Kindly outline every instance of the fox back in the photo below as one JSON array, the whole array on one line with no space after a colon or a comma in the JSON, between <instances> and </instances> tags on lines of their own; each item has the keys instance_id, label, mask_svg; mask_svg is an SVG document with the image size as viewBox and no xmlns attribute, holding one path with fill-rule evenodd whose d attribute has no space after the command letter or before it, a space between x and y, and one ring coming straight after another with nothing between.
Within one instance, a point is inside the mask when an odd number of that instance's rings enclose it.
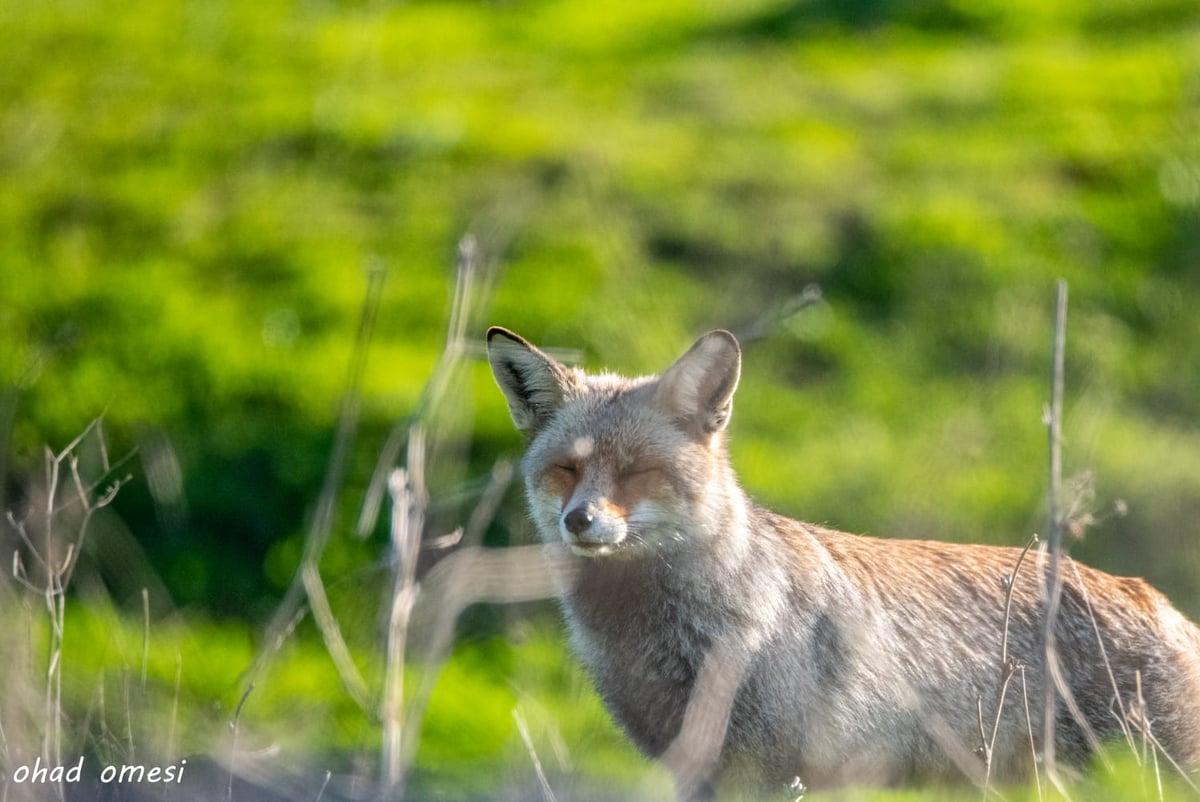
<instances>
[{"instance_id":1,"label":"fox back","mask_svg":"<svg viewBox=\"0 0 1200 802\"><path fill-rule=\"evenodd\" d=\"M1012 548L859 537L785 518L753 503L738 485L723 442L742 363L734 335L720 331L707 334L658 377L627 378L566 367L513 333L494 327L488 331L489 361L527 448L522 464L530 513L543 540L569 549L574 565L564 581L561 600L574 647L609 711L642 751L672 769L681 799L711 799L719 782L745 782L761 790L857 783L892 785L924 779L1015 780L1029 773L1044 751L1041 725L1047 681L1055 687L1054 748L1060 760L1081 766L1105 740L1143 733L1189 770L1200 764L1200 631L1141 579L1116 578L1065 559L1062 565L1062 601L1053 630L1056 659L1047 664L1043 626L1047 579L1046 559Z\"/></svg>"}]
</instances>

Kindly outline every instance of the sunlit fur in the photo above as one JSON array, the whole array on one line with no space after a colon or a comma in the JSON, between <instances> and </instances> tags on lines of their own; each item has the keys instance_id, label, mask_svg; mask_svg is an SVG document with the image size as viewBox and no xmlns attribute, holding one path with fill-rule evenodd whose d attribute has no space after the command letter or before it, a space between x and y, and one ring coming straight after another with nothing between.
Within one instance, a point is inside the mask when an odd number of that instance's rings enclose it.
<instances>
[{"instance_id":1,"label":"sunlit fur","mask_svg":"<svg viewBox=\"0 0 1200 802\"><path fill-rule=\"evenodd\" d=\"M797 776L810 789L849 783L892 785L926 779L981 781L985 771L978 753L981 707L989 734L1000 692L1007 583L1018 562L1019 549L859 537L785 518L753 503L738 486L723 439L740 368L740 350L727 332L707 335L660 377L629 379L566 368L512 333L492 328L488 347L493 369L528 447L522 464L531 516L547 543L568 542L580 560L562 600L574 646L614 718L646 754L660 757L676 738L704 659L719 645L741 669L717 759L679 789L684 798L708 798L723 772L767 789L782 789ZM1116 578L1065 560L1063 601L1055 629L1062 672L1090 729L1107 742L1121 735L1119 710L1134 711L1139 683L1152 733L1178 762L1192 770L1200 761L1200 632L1141 579ZM1008 622L1008 654L1021 666L1009 684L997 731L989 778L1002 782L1027 776L1042 748L1044 555L1032 552L1017 575ZM1059 762L1079 766L1092 755L1088 738L1060 698L1055 741ZM577 507L588 511L588 526L571 531L566 516Z\"/></svg>"}]
</instances>

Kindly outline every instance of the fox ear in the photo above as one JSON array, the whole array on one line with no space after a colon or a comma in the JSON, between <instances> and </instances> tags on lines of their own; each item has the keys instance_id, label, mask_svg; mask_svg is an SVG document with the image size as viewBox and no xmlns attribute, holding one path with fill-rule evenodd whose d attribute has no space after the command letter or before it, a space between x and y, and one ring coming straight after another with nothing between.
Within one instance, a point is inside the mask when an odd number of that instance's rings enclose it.
<instances>
[{"instance_id":1,"label":"fox ear","mask_svg":"<svg viewBox=\"0 0 1200 802\"><path fill-rule=\"evenodd\" d=\"M535 435L546 423L563 402L566 388L572 382L566 368L515 333L500 327L491 327L487 333L488 358L495 378L506 399L515 427L529 438Z\"/></svg>"},{"instance_id":2,"label":"fox ear","mask_svg":"<svg viewBox=\"0 0 1200 802\"><path fill-rule=\"evenodd\" d=\"M716 330L704 335L660 377L654 399L659 406L686 426L689 432L696 436L709 436L725 428L731 416L733 395L740 377L741 355L740 347L735 337L728 331Z\"/></svg>"}]
</instances>

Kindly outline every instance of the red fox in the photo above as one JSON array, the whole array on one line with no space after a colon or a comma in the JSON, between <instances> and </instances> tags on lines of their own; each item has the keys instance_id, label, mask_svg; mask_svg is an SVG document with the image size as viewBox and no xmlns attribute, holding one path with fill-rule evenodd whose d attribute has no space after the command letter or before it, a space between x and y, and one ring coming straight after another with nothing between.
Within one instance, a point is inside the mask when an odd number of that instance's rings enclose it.
<instances>
[{"instance_id":1,"label":"red fox","mask_svg":"<svg viewBox=\"0 0 1200 802\"><path fill-rule=\"evenodd\" d=\"M1049 562L1035 551L1020 569L1020 549L856 536L789 519L753 503L738 484L723 442L742 365L737 338L723 330L706 334L660 376L629 378L566 367L512 332L495 326L488 331L488 357L517 429L528 439L522 466L530 513L544 542L568 546L572 564L561 599L573 646L614 719L643 752L671 768L681 800L710 800L725 784L746 783L758 791L857 784L895 785L925 780L975 780L1013 781L1029 775L1043 753L1042 723L1048 662L1058 674L1054 742L1059 762L1082 766L1104 740L1151 738L1178 766L1200 767L1200 631L1142 579L1118 578L1063 559L1061 604L1054 627L1057 660L1047 661L1042 627Z\"/></svg>"}]
</instances>

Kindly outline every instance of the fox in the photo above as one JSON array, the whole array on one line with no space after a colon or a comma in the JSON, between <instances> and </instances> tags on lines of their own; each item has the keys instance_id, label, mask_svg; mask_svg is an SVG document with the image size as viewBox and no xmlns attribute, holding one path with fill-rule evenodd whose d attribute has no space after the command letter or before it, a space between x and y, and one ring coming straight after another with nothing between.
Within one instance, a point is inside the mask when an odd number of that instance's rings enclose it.
<instances>
[{"instance_id":1,"label":"fox","mask_svg":"<svg viewBox=\"0 0 1200 802\"><path fill-rule=\"evenodd\" d=\"M1046 550L1012 547L864 536L790 519L754 502L740 486L728 453L727 436L743 360L739 341L726 330L709 331L661 374L631 378L566 366L513 332L494 326L487 331L487 359L526 448L520 464L530 516L546 548L560 548L569 564L558 593L571 644L611 716L643 754L666 765L682 802L707 802L732 789L762 793L856 785L895 787L927 782L984 784L1027 780L1040 764L1081 769L1111 742L1151 743L1185 773L1200 767L1200 630L1142 578L1119 578L1063 557L1055 573ZM1051 582L1060 588L1052 626L1044 626Z\"/></svg>"}]
</instances>

